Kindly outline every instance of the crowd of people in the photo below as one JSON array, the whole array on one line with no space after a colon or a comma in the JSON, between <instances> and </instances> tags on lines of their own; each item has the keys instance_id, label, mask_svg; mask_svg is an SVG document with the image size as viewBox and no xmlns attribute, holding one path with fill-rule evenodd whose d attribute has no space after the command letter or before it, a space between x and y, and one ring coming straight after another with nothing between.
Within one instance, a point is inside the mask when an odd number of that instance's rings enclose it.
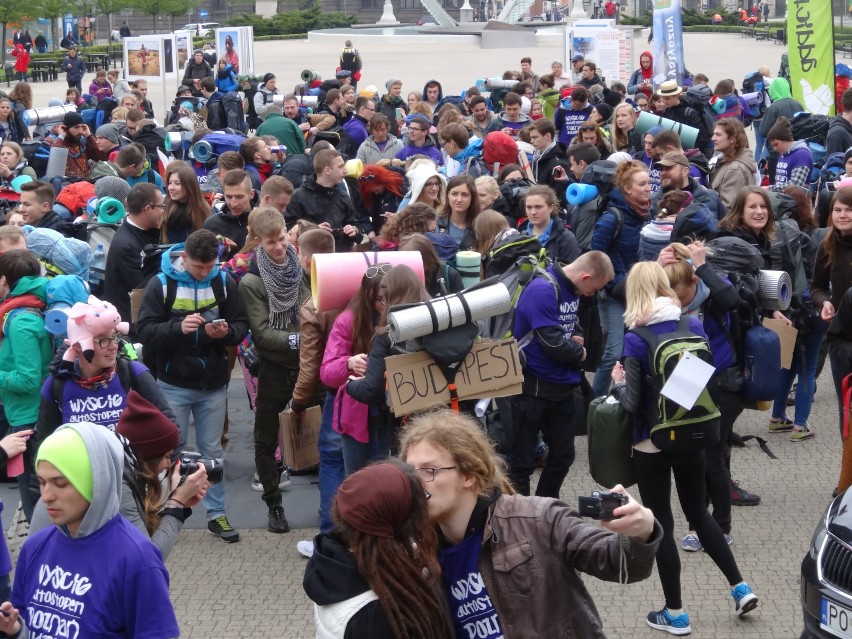
<instances>
[{"instance_id":1,"label":"crowd of people","mask_svg":"<svg viewBox=\"0 0 852 639\"><path fill-rule=\"evenodd\" d=\"M0 442L0 463L24 459L18 477L23 511L31 524L10 591L8 550L0 548L0 632L16 637L74 619L83 637L108 632L178 637L164 562L193 508L204 508L208 531L227 544L241 541L230 520L221 469L228 445L227 391L234 367L240 365L254 417L255 481L272 533L290 532L282 498L291 478L278 446L279 413L323 409L318 443L320 536L297 544L309 561L303 587L315 606L319 637L479 637L604 636L603 621L577 573L620 582L647 579L655 561L665 598L645 619L649 627L678 636L692 631L680 579L680 552L706 551L728 581L736 615L752 613L759 601L735 560L733 506L755 506L761 498L736 481L730 458L737 418L749 407L743 396L743 327L768 317L797 328L796 355L780 376L766 430L802 444L818 434L809 421L816 379L827 353L837 391L841 437L838 493L852 484L852 444L843 427L843 386L852 369L852 239L852 190L841 177L815 198L811 150L793 136L790 120L804 108L791 97L789 82L763 68L768 108L755 115L730 80L694 75L689 86L655 81L650 51L627 83L602 77L595 63L579 55L539 76L527 56L491 92L474 87L450 97L437 79L407 94L401 79L355 88L363 68L358 52L348 41L334 80L315 79L281 97L276 75L240 76L232 60L193 53L167 124L156 120L142 81L128 84L116 72L98 73L85 95L74 49L67 56L69 110L61 121L33 131L16 115L33 105L28 85L20 82L0 104L0 187L19 196L8 204L0 231L0 394L9 433ZM465 405L400 419L386 402L386 359L421 348L417 341L395 342L389 330L389 311L465 289L455 258L459 250L479 253L482 278L504 275L520 258L537 260L541 273L522 289L513 311L511 333L522 345L523 390L497 405L506 429L499 440ZM34 255L30 235L45 228L70 239L87 241L93 213L64 197L81 189L119 201L125 213L106 248L103 279L78 312L114 320L60 346L44 329L54 268ZM599 527L560 501L589 399L612 394L630 415L633 471L642 505L617 485L620 504ZM678 330L711 353L715 436L695 451L660 449L653 343ZM404 265L366 265L359 288L345 309L318 312L312 297L313 256L361 250L418 251L424 276ZM710 263L716 238L735 238L760 253L763 269L787 272L793 285L791 307L784 311L742 297L734 274L717 272ZM213 145L223 133L236 144L204 162L188 157L162 165L166 136L176 132ZM848 90L826 140L852 172L852 94ZM690 534L676 540L670 493L672 474ZM56 148L67 150L65 179L41 179ZM240 97L248 136L225 113L226 94ZM183 452L192 423L202 461ZM105 544L115 544L114 561L91 560ZM44 565L80 581L44 580ZM638 129L642 112L657 114L660 125ZM572 186L595 186L581 202ZM757 148L750 148L746 127L754 126ZM681 137L672 122L695 130ZM21 144L39 142L29 158ZM90 127L90 109L103 117ZM786 410L794 383L792 419ZM502 337L481 326L481 337Z\"/></svg>"}]
</instances>

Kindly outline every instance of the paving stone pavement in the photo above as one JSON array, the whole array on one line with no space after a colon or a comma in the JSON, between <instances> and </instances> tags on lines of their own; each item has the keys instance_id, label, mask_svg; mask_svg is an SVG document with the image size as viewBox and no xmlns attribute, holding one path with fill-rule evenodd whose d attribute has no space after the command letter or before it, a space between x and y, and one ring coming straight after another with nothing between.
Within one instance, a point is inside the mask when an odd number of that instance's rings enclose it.
<instances>
[{"instance_id":1,"label":"paving stone pavement","mask_svg":"<svg viewBox=\"0 0 852 639\"><path fill-rule=\"evenodd\" d=\"M742 572L761 599L758 609L743 619L737 619L725 580L705 553L681 553L684 606L690 615L694 637L704 639L777 639L798 637L802 629L798 592L799 566L819 517L828 503L837 476L840 454L836 407L828 369L819 380L811 421L817 437L807 442L793 443L783 434L766 434L767 413L747 410L737 424L737 433L765 436L778 460L771 460L752 441L743 449L734 449L732 466L737 480L764 499L758 507L734 508L734 553ZM242 539L239 544L225 545L202 530L185 530L168 563L173 597L184 635L192 639L211 636L304 639L314 636L311 605L300 587L306 560L296 552L296 542L316 535L317 528L306 528L279 536L262 530L241 530ZM662 607L662 593L656 573L642 583L623 586L586 579L610 637L620 639L663 636L645 627L644 618L650 609ZM588 473L586 438L577 438L577 458L560 495L569 504L596 488ZM677 525L677 536L685 534L688 528L682 518ZM248 428L248 419L236 425L236 429Z\"/></svg>"}]
</instances>

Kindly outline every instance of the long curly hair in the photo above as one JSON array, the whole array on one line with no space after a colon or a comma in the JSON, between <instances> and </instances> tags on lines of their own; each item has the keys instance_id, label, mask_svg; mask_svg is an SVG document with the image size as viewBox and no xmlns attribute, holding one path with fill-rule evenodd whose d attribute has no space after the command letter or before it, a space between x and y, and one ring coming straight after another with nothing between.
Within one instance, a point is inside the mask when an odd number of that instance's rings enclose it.
<instances>
[{"instance_id":1,"label":"long curly hair","mask_svg":"<svg viewBox=\"0 0 852 639\"><path fill-rule=\"evenodd\" d=\"M400 238L406 235L417 233L425 233L434 228L437 220L437 213L435 209L423 203L413 203L388 219L382 227L380 241L383 246L399 244Z\"/></svg>"},{"instance_id":2,"label":"long curly hair","mask_svg":"<svg viewBox=\"0 0 852 639\"><path fill-rule=\"evenodd\" d=\"M385 461L401 467L411 485L411 500L409 514L402 526L397 529L393 538L384 538L358 531L342 519L335 499L331 512L335 535L349 548L359 572L376 594L396 639L453 639L454 632L440 582L440 565L437 559L438 542L436 528L429 522L426 495L422 484L411 467L396 460Z\"/></svg>"},{"instance_id":3,"label":"long curly hair","mask_svg":"<svg viewBox=\"0 0 852 639\"><path fill-rule=\"evenodd\" d=\"M735 118L721 118L714 125L723 131L727 137L731 138L731 143L727 150L723 152L724 158L728 162L736 160L740 155L744 149L748 148L748 140L742 122Z\"/></svg>"},{"instance_id":4,"label":"long curly hair","mask_svg":"<svg viewBox=\"0 0 852 639\"><path fill-rule=\"evenodd\" d=\"M400 173L375 164L369 164L364 167L358 182L361 198L366 208L371 207L374 195L372 191L373 187L378 186L383 186L385 190L401 198L403 197L403 177Z\"/></svg>"}]
</instances>

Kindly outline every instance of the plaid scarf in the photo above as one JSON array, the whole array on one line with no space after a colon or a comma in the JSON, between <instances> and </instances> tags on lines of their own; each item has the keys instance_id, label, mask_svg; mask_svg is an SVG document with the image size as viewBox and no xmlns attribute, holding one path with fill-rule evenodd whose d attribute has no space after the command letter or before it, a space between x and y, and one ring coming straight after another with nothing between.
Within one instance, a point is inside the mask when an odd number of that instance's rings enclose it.
<instances>
[{"instance_id":1,"label":"plaid scarf","mask_svg":"<svg viewBox=\"0 0 852 639\"><path fill-rule=\"evenodd\" d=\"M255 258L259 273L267 292L269 301L269 324L273 329L282 330L298 321L302 271L298 261L295 247L290 243L287 248L287 257L283 264L275 264L261 247L255 251Z\"/></svg>"}]
</instances>

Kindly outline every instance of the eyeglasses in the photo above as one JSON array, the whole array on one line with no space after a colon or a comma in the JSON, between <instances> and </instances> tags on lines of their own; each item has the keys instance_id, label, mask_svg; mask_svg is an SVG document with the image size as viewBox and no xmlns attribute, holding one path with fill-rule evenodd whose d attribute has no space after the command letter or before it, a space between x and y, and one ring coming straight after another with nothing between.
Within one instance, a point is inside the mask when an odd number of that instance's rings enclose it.
<instances>
[{"instance_id":1,"label":"eyeglasses","mask_svg":"<svg viewBox=\"0 0 852 639\"><path fill-rule=\"evenodd\" d=\"M95 344L97 344L99 348L104 349L108 348L112 344L118 342L119 338L119 334L117 333L109 337L97 338L93 340Z\"/></svg>"},{"instance_id":2,"label":"eyeglasses","mask_svg":"<svg viewBox=\"0 0 852 639\"><path fill-rule=\"evenodd\" d=\"M417 127L413 127L409 126L409 131L415 131L424 132L427 130Z\"/></svg>"},{"instance_id":3,"label":"eyeglasses","mask_svg":"<svg viewBox=\"0 0 852 639\"><path fill-rule=\"evenodd\" d=\"M456 469L454 465L453 467L439 467L441 468L430 467L416 468L415 472L423 483L433 482L436 474L441 471Z\"/></svg>"},{"instance_id":4,"label":"eyeglasses","mask_svg":"<svg viewBox=\"0 0 852 639\"><path fill-rule=\"evenodd\" d=\"M582 125L579 130L588 132L589 131L594 131L598 128L597 127L596 125Z\"/></svg>"},{"instance_id":5,"label":"eyeglasses","mask_svg":"<svg viewBox=\"0 0 852 639\"><path fill-rule=\"evenodd\" d=\"M393 266L390 264L378 264L368 268L365 272L365 276L369 279L373 279L380 274L384 275L388 273Z\"/></svg>"},{"instance_id":6,"label":"eyeglasses","mask_svg":"<svg viewBox=\"0 0 852 639\"><path fill-rule=\"evenodd\" d=\"M432 188L436 189L440 188L440 182L436 182L430 181L426 183L425 182L424 188Z\"/></svg>"},{"instance_id":7,"label":"eyeglasses","mask_svg":"<svg viewBox=\"0 0 852 639\"><path fill-rule=\"evenodd\" d=\"M150 204L151 207L163 209L163 211L166 207L167 206L163 203L164 204Z\"/></svg>"},{"instance_id":8,"label":"eyeglasses","mask_svg":"<svg viewBox=\"0 0 852 639\"><path fill-rule=\"evenodd\" d=\"M364 106L362 109L374 112L377 110L373 107L369 107Z\"/></svg>"}]
</instances>

